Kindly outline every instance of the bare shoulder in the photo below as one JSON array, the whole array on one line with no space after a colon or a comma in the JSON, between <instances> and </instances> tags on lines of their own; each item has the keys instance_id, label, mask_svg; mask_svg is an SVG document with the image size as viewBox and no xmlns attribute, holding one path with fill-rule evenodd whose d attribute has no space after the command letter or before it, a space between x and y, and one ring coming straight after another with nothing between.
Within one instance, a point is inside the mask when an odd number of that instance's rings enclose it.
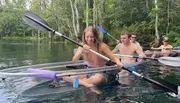
<instances>
[{"instance_id":1,"label":"bare shoulder","mask_svg":"<svg viewBox=\"0 0 180 103\"><path fill-rule=\"evenodd\" d=\"M134 43L133 43L131 43L131 47L136 48L140 47L136 44Z\"/></svg>"},{"instance_id":2,"label":"bare shoulder","mask_svg":"<svg viewBox=\"0 0 180 103\"><path fill-rule=\"evenodd\" d=\"M101 41L100 46L101 49L108 48L108 45L103 42L102 43Z\"/></svg>"},{"instance_id":3,"label":"bare shoulder","mask_svg":"<svg viewBox=\"0 0 180 103\"><path fill-rule=\"evenodd\" d=\"M169 47L173 47L173 46L169 44Z\"/></svg>"}]
</instances>

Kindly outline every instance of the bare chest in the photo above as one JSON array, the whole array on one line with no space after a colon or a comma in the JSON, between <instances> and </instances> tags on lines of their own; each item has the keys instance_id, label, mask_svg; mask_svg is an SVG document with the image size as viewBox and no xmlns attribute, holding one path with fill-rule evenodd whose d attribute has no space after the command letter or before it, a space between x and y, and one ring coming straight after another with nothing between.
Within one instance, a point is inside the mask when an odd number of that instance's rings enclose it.
<instances>
[{"instance_id":1,"label":"bare chest","mask_svg":"<svg viewBox=\"0 0 180 103\"><path fill-rule=\"evenodd\" d=\"M130 46L126 47L127 46L120 46L119 48L120 54L134 55L135 54L135 50L134 47Z\"/></svg>"}]
</instances>

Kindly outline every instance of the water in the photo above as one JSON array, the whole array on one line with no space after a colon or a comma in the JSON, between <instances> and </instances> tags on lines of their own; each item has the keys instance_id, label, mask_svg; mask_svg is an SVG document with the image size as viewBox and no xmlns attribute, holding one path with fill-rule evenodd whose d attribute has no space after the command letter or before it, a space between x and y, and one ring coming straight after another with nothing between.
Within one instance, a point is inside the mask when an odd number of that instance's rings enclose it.
<instances>
[{"instance_id":1,"label":"water","mask_svg":"<svg viewBox=\"0 0 180 103\"><path fill-rule=\"evenodd\" d=\"M73 103L130 103L180 103L180 98L174 98L168 95L164 92L158 89L154 89L154 86L144 81L139 78L135 78L132 76L121 81L129 85L130 86L122 85L118 85L111 87L101 88L101 90L95 89L104 93L98 94L93 92L93 88L80 88L73 91L56 94L42 96L36 97L23 97L20 93L24 90L37 83L33 77L10 77L5 80L0 80L0 103ZM54 42L54 43L46 41L40 41L42 42L34 41L29 41L25 40L17 41L8 40L4 41L0 41L0 69L7 70L10 72L25 72L27 67L20 68L15 70L8 70L9 68L23 66L30 66L35 64L48 63L64 61L70 61L73 55L73 49L76 47L72 44L66 44L58 42ZM159 62L150 62L146 63L146 68L137 70L141 72L147 76L153 78L158 77L170 81L175 84L180 84L180 79L179 81L180 73L179 68L169 67L172 70L169 72L162 72L158 69L162 66Z\"/></svg>"},{"instance_id":2,"label":"water","mask_svg":"<svg viewBox=\"0 0 180 103\"><path fill-rule=\"evenodd\" d=\"M1 68L6 67L4 68L11 67L27 65L37 64L44 63L62 61L71 60L71 58L69 58L73 56L73 51L74 45L68 44L70 45L65 45L65 44L60 42L56 42L40 41L41 42L35 41L22 40L18 41L7 40L5 41L0 41L0 58L1 62L0 64Z\"/></svg>"}]
</instances>

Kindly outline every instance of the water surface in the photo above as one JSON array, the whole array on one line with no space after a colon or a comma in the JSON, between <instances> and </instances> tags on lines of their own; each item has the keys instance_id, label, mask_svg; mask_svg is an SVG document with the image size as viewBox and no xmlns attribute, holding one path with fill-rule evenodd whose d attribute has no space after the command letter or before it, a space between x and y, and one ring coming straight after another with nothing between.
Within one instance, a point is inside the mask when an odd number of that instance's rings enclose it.
<instances>
[{"instance_id":1,"label":"water surface","mask_svg":"<svg viewBox=\"0 0 180 103\"><path fill-rule=\"evenodd\" d=\"M121 103L175 103L179 103L180 99L171 97L164 92L158 89L154 89L154 86L144 81L139 78L136 78L132 77L124 79L124 82L129 83L129 86L123 85L118 85L111 87L102 88L103 94L99 94L95 93L89 88L82 88L72 91L64 93L55 94L36 97L25 97L20 94L23 90L37 83L33 77L8 77L5 81L1 80L0 83L0 103L73 103ZM28 66L41 64L44 63L51 63L63 61L70 61L73 55L73 50L76 46L73 44L65 44L61 42L37 41L24 40L16 41L9 40L0 41L0 68L3 70L7 70L7 72L25 72ZM158 77L180 85L179 74L179 70L180 68L170 67L171 71L162 73L160 70L161 64L157 62L150 61L144 65L136 68L139 68L137 72L143 73L146 76L153 78ZM15 69L8 69L11 68L15 68L21 66L26 66L26 67Z\"/></svg>"}]
</instances>

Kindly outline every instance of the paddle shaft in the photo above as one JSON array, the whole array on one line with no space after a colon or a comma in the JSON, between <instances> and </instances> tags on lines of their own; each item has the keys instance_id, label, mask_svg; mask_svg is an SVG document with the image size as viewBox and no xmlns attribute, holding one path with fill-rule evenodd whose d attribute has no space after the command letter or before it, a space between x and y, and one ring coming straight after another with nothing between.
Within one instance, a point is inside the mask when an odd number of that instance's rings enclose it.
<instances>
[{"instance_id":1,"label":"paddle shaft","mask_svg":"<svg viewBox=\"0 0 180 103\"><path fill-rule=\"evenodd\" d=\"M112 38L117 42L118 40L118 42L120 41L115 38L105 30L99 26L96 27L100 30L98 31L102 31L101 32L106 34Z\"/></svg>"},{"instance_id":2,"label":"paddle shaft","mask_svg":"<svg viewBox=\"0 0 180 103\"><path fill-rule=\"evenodd\" d=\"M147 57L142 58L145 59L158 60L158 61L161 60L166 60L175 62L180 62L180 58L178 57L165 57L155 58ZM136 58L140 58L137 56L135 56L123 54L114 54L117 56L127 57ZM162 61L161 63L163 63ZM178 64L179 64L180 63L178 63ZM173 66L173 65L172 64L172 66Z\"/></svg>"},{"instance_id":3,"label":"paddle shaft","mask_svg":"<svg viewBox=\"0 0 180 103\"><path fill-rule=\"evenodd\" d=\"M172 90L172 88L170 88L162 84L158 83L155 81L151 79L143 77L142 75L134 71L132 71L124 67L121 68L128 71L129 71L129 72L134 74L135 75L144 79L144 80L154 84L160 87L162 87L168 90L177 94L178 94L177 89L177 88ZM69 38L65 36L58 32L57 32L51 28L39 21L38 21L32 17L29 16L25 14L24 16L27 18L29 18L29 19L33 21L31 22L35 22L42 26L48 30L55 33L60 36L68 40L81 47L84 47L82 45L73 40L72 40ZM108 61L114 63L112 64L117 64L113 62L108 58L91 49L89 50L94 53L104 59Z\"/></svg>"},{"instance_id":4,"label":"paddle shaft","mask_svg":"<svg viewBox=\"0 0 180 103\"><path fill-rule=\"evenodd\" d=\"M120 40L115 39L112 35L107 32L106 34L116 41L116 42Z\"/></svg>"},{"instance_id":5,"label":"paddle shaft","mask_svg":"<svg viewBox=\"0 0 180 103\"><path fill-rule=\"evenodd\" d=\"M117 56L126 57L135 58L139 58L139 56L128 55L124 54L114 54ZM145 57L142 59L147 59L158 60L158 58L155 58Z\"/></svg>"}]
</instances>

